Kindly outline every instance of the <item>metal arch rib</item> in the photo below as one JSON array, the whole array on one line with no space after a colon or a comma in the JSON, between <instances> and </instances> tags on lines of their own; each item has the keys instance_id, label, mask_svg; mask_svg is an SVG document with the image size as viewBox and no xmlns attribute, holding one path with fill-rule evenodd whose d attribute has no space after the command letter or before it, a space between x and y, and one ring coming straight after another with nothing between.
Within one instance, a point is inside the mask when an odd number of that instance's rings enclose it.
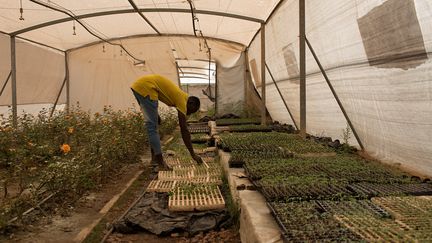
<instances>
[{"instance_id":1,"label":"metal arch rib","mask_svg":"<svg viewBox=\"0 0 432 243\"><path fill-rule=\"evenodd\" d=\"M141 13L143 12L140 12L138 7L137 6L134 2L133 0L128 0L131 5L133 8L144 20L156 33L160 35L161 34L157 28Z\"/></svg>"},{"instance_id":2,"label":"metal arch rib","mask_svg":"<svg viewBox=\"0 0 432 243\"><path fill-rule=\"evenodd\" d=\"M248 21L259 23L263 23L266 21L259 19L255 18L241 15L233 14L222 12L203 10L193 10L198 14L212 15L233 18ZM45 27L70 21L71 21L75 18L69 17L64 18L51 21L32 26L13 32L9 33L9 35L14 36ZM137 11L134 9L126 9L122 10L116 10L99 12L80 15L75 16L76 19L81 19L101 16L121 14L133 13ZM163 9L159 8L147 8L145 9L139 9L139 12L158 12L181 13L189 13L192 12L188 9L164 8Z\"/></svg>"},{"instance_id":3,"label":"metal arch rib","mask_svg":"<svg viewBox=\"0 0 432 243\"><path fill-rule=\"evenodd\" d=\"M186 37L195 38L195 36L191 34L173 34L165 33L160 35L156 34L140 34L121 37L117 37L108 39L109 41L113 41L129 39L137 38L152 37ZM242 48L243 51L246 46L245 45L245 44L225 39L223 39L215 37L205 37L211 40L236 45ZM104 42L102 41L94 41L96 42L87 43L83 45L65 50L66 52L70 52L83 48L99 44ZM208 60L200 59L200 61L207 62L208 62ZM187 59L183 59L179 58L181 59L176 59L181 61L184 60L189 60ZM207 68L204 69L208 70Z\"/></svg>"}]
</instances>

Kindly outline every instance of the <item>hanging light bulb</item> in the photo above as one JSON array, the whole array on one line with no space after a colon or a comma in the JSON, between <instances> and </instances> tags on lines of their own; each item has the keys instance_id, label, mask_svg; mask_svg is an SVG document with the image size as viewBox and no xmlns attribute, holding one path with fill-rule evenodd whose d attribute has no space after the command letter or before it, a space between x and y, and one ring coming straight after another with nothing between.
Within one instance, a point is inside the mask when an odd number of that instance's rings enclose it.
<instances>
[{"instance_id":1,"label":"hanging light bulb","mask_svg":"<svg viewBox=\"0 0 432 243\"><path fill-rule=\"evenodd\" d=\"M103 51L102 49L103 53L105 53L105 47L104 43L102 47Z\"/></svg>"},{"instance_id":2,"label":"hanging light bulb","mask_svg":"<svg viewBox=\"0 0 432 243\"><path fill-rule=\"evenodd\" d=\"M19 20L23 20L22 21L24 20L23 15L22 0L20 0L20 16Z\"/></svg>"},{"instance_id":3,"label":"hanging light bulb","mask_svg":"<svg viewBox=\"0 0 432 243\"><path fill-rule=\"evenodd\" d=\"M75 22L73 19L73 35L76 35L76 29Z\"/></svg>"}]
</instances>

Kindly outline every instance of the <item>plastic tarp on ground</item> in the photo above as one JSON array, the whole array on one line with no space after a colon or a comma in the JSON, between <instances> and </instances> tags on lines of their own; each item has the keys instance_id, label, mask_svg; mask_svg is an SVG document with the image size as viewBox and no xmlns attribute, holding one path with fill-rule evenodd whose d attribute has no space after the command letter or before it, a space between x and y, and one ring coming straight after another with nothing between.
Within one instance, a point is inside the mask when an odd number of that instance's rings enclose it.
<instances>
[{"instance_id":1,"label":"plastic tarp on ground","mask_svg":"<svg viewBox=\"0 0 432 243\"><path fill-rule=\"evenodd\" d=\"M306 0L306 35L327 73L332 84L368 153L384 161L396 163L421 173L432 175L432 63L430 56L432 48L432 2L428 0L371 0L367 1L345 0L322 1L318 0ZM299 113L299 27L298 1L286 0L266 25L266 60L298 124L300 120ZM325 135L341 139L343 130L347 125L345 119L309 50L307 50L307 132L316 135ZM267 95L267 107L273 119L292 123L272 83L270 75L266 73ZM255 84L260 84L260 40L259 36L253 42L249 50L249 63ZM351 144L355 144L355 140L351 138Z\"/></svg>"}]
</instances>

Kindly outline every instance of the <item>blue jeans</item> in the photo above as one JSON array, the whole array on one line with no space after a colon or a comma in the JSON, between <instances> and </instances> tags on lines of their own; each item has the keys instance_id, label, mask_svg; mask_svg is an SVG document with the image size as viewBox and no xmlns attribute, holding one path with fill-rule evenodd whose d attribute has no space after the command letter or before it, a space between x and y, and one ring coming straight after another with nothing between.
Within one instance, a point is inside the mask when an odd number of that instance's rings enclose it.
<instances>
[{"instance_id":1,"label":"blue jeans","mask_svg":"<svg viewBox=\"0 0 432 243\"><path fill-rule=\"evenodd\" d=\"M145 125L148 133L149 141L150 145L153 150L154 154L157 155L162 153L160 141L160 136L159 136L157 127L158 125L158 101L151 100L149 96L144 97L136 92L137 91L132 90L133 93L137 101L140 106L144 116Z\"/></svg>"}]
</instances>

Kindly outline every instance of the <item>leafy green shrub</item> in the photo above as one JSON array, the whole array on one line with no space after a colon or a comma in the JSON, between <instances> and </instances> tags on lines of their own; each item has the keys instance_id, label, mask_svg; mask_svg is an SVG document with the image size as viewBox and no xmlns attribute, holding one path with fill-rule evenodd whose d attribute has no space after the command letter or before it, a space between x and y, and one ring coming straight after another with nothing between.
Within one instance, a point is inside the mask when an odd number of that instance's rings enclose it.
<instances>
[{"instance_id":1,"label":"leafy green shrub","mask_svg":"<svg viewBox=\"0 0 432 243\"><path fill-rule=\"evenodd\" d=\"M25 206L20 201L29 195L33 198L27 202L37 201L42 196L54 191L59 200L73 200L81 196L84 192L101 184L111 176L116 174L123 165L140 161L139 157L148 145L146 131L142 114L133 110L121 111L115 111L110 107L105 107L101 113L92 114L82 111L78 105L68 113L64 112L57 112L50 118L48 110L43 110L36 116L25 114L19 117L17 128L12 127L12 117L2 117L0 125L0 173L2 177L0 187L3 187L3 198L0 205L0 212L3 223L20 213L19 208ZM173 115L164 114L165 121L161 127L161 134L173 132L177 123ZM12 194L8 192L8 187L19 184L19 191ZM26 191L31 193L22 193Z\"/></svg>"}]
</instances>

